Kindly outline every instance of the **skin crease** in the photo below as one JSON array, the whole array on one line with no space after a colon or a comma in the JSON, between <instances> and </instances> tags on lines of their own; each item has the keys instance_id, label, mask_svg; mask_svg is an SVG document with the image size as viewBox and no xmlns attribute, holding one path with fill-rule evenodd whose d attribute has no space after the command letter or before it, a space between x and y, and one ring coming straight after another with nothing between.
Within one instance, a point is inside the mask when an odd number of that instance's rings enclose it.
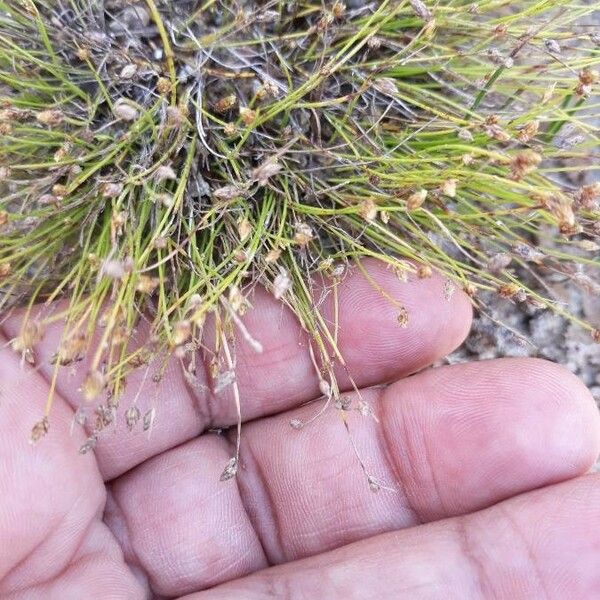
<instances>
[{"instance_id":1,"label":"skin crease","mask_svg":"<svg viewBox=\"0 0 600 600\"><path fill-rule=\"evenodd\" d=\"M349 410L346 414L353 442L369 474L383 485L377 494L370 491L338 412L334 408L298 432L289 427L290 418L307 420L320 409L318 382L311 365L307 338L290 313L263 290L256 290L245 324L265 350L257 355L242 338L236 342L237 370L244 414L240 471L235 479L221 483L218 478L232 453L233 435L207 431L236 423L229 390L214 395L204 373L198 373L203 386L191 390L174 361L158 386L140 372L132 375L121 405L124 412L138 392L142 412L154 405L158 414L152 435L125 431L121 412L117 429L104 432L94 454L78 455L87 433L71 426L85 363L61 375L48 435L34 447L27 442L31 426L44 412L51 358L60 337L60 325L48 331L36 351L39 368L26 367L7 344L19 331L21 316L16 313L2 323L0 366L0 592L1 600L187 598L196 600L281 598L286 599L557 599L590 600L600 597L600 477L587 473L600 452L600 417L590 394L578 380L559 366L539 360L502 360L426 369L461 343L470 328L471 304L459 291L447 301L441 277L403 283L380 263L366 262L371 277L388 294L407 307L410 317L406 329L397 324L398 309L354 268L340 286L339 344L348 366L336 374L354 408L359 404L348 373L379 420ZM313 288L324 318L332 320L331 295L322 281ZM147 333L141 325L132 343L139 343Z\"/></svg>"}]
</instances>

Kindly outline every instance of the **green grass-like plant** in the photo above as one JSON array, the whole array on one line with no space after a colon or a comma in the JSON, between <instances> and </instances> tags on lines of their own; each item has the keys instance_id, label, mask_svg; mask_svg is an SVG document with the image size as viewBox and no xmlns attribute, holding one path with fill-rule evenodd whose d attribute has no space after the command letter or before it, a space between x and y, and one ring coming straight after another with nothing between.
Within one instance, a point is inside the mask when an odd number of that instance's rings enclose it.
<instances>
[{"instance_id":1,"label":"green grass-like plant","mask_svg":"<svg viewBox=\"0 0 600 600\"><path fill-rule=\"evenodd\" d=\"M54 360L56 372L86 355L91 366L81 394L88 400L116 407L128 373L152 360L164 365L173 353L183 361L200 346L205 318L216 321L215 345L232 366L231 331L249 337L240 318L248 307L247 290L260 283L291 308L313 339L316 364L328 396L337 395L331 364L344 359L336 350L335 335L311 299L310 278L317 272L340 281L348 264L372 256L388 264L403 279L410 271L425 279L436 269L448 278L448 294L458 285L477 302L480 290L492 290L509 299L565 312L544 290L544 277L556 273L589 288L599 265L599 185L583 179L598 160L598 99L593 97L600 61L600 35L587 25L598 5L570 0L387 0L371 2L180 0L176 1L13 0L0 3L0 312L63 299L62 307L25 320L22 332L11 344L27 360L34 362L33 348L49 323L65 320L66 326ZM133 351L127 342L142 318L151 323L149 344ZM35 441L48 430L48 410L31 434ZM399 305L399 326L406 326L411 316ZM589 323L577 322L600 340L600 335ZM128 411L130 423L140 417Z\"/></svg>"}]
</instances>

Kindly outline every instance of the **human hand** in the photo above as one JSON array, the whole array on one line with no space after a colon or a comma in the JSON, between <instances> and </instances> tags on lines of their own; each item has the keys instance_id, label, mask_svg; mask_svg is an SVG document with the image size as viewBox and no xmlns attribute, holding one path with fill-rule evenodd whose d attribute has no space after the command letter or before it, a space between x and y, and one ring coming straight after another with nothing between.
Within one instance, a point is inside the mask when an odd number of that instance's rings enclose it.
<instances>
[{"instance_id":1,"label":"human hand","mask_svg":"<svg viewBox=\"0 0 600 600\"><path fill-rule=\"evenodd\" d=\"M472 308L459 291L446 301L440 277L403 284L380 264L369 264L370 275L392 296L404 302L411 316L407 329L397 325L397 309L355 270L340 286L339 346L364 400L369 402L380 422L352 410L346 413L351 439L334 407L297 432L289 426L290 418L309 420L321 404L303 404L319 396L318 382L309 356L307 336L281 304L259 289L245 323L265 349L258 355L242 340L237 342L237 374L244 420L240 469L235 479L218 481L235 442L235 427L219 435L207 429L235 425L236 413L230 389L221 394L189 389L175 360L158 385L141 373L133 373L120 409L127 410L136 394L142 411L155 406L157 419L151 432L126 432L121 414L116 431L106 430L93 453L77 453L87 435L72 423L86 364L59 379L49 434L35 446L28 445L28 431L43 412L60 326L48 331L36 351L39 370L21 366L19 357L6 347L0 354L0 599L135 599L185 596L193 600L286 598L291 599L550 599L589 600L600 597L600 477L587 474L600 449L600 419L590 394L576 378L558 366L538 360L501 360L430 369L408 378L460 344L469 329ZM352 447L352 438L369 474L390 488L372 493ZM19 314L3 322L4 344L19 333ZM359 402L344 371L336 373L354 408ZM324 299L323 313L331 315L331 298Z\"/></svg>"}]
</instances>

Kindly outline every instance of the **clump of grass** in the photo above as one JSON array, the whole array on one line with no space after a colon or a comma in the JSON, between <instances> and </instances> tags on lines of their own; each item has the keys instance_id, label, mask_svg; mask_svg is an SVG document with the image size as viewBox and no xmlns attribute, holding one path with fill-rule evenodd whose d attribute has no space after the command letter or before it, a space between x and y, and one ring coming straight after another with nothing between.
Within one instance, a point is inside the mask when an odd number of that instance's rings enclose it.
<instances>
[{"instance_id":1,"label":"clump of grass","mask_svg":"<svg viewBox=\"0 0 600 600\"><path fill-rule=\"evenodd\" d=\"M340 361L333 334L312 304L308 280L316 271L340 279L348 262L376 256L404 277L410 270L425 278L438 269L448 278L448 293L458 285L476 301L480 290L491 290L518 303L565 312L543 289L544 277L557 273L586 288L594 285L588 271L599 268L599 184L574 180L597 165L598 101L593 98L600 61L600 35L584 25L594 7L567 0L534 0L326 2L311 0L257 2L216 0L144 1L0 1L0 311L66 299L64 307L27 320L12 347L34 363L33 348L50 322L64 320L66 327L54 360L56 372L87 355L91 366L81 394L100 406L97 430L87 443L90 448L119 401L128 372L158 358L161 365L175 353L191 378L190 358L199 345L206 316L216 319L215 345L222 357L215 372L215 385L235 385L229 333L234 328L249 339L242 322L248 289L260 283L291 308L311 335L324 395L338 397L331 363ZM142 317L151 323L148 345L132 351L127 342ZM126 412L127 425L150 427L155 413L142 416L133 406ZM32 433L36 440L48 431L51 401ZM543 285L532 288L517 273L528 272ZM408 324L411 316L399 305L399 327ZM223 477L235 474L235 457ZM600 339L591 324L577 321Z\"/></svg>"}]
</instances>

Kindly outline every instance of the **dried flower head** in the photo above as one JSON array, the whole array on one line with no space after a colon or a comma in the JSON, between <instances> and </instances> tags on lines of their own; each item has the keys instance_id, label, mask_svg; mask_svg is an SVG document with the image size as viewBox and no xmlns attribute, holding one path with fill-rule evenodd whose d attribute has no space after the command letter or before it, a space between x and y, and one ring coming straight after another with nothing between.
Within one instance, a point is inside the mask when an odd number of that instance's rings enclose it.
<instances>
[{"instance_id":1,"label":"dried flower head","mask_svg":"<svg viewBox=\"0 0 600 600\"><path fill-rule=\"evenodd\" d=\"M82 384L81 391L83 396L86 401L91 401L97 399L106 386L106 380L104 375L98 370L89 371Z\"/></svg>"}]
</instances>

